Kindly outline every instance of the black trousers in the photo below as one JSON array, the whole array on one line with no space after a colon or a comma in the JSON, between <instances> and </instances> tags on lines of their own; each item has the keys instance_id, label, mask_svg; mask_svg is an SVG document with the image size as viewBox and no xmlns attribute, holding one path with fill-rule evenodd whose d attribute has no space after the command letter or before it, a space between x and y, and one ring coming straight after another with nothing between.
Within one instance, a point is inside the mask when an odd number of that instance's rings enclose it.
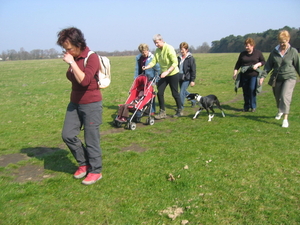
<instances>
[{"instance_id":1,"label":"black trousers","mask_svg":"<svg viewBox=\"0 0 300 225\"><path fill-rule=\"evenodd\" d=\"M179 91L178 93L179 79L179 75L177 72L177 74L169 76L167 76L164 78L162 78L158 81L157 86L158 91L157 95L160 109L163 110L165 110L165 106L164 93L167 86L168 85L170 86L171 92L174 99L176 103L177 109L181 109L182 107L180 96Z\"/></svg>"}]
</instances>

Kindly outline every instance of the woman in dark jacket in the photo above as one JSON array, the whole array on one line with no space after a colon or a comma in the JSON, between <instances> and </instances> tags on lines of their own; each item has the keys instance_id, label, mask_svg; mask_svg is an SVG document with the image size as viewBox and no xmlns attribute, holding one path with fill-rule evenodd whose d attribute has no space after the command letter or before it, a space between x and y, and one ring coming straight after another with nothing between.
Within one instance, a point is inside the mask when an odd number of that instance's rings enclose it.
<instances>
[{"instance_id":1,"label":"woman in dark jacket","mask_svg":"<svg viewBox=\"0 0 300 225\"><path fill-rule=\"evenodd\" d=\"M247 71L241 71L240 84L243 90L244 102L244 106L243 111L247 113L250 109L252 113L256 111L257 105L256 97L257 91L256 93L257 85L257 78L259 74L257 71L257 69L265 64L265 60L263 55L260 50L255 49L255 41L251 38L247 38L244 43L245 47L245 51L241 52L236 63L234 68L233 79L236 80L238 70L243 67L248 67Z\"/></svg>"},{"instance_id":2,"label":"woman in dark jacket","mask_svg":"<svg viewBox=\"0 0 300 225\"><path fill-rule=\"evenodd\" d=\"M181 55L178 56L178 62L180 78L179 79L180 92L180 96L183 108L186 96L190 94L187 90L189 84L192 88L195 84L196 72L196 67L195 60L191 53L188 50L189 46L186 42L182 42L179 47L180 49ZM192 106L196 105L194 100L193 100L192 102Z\"/></svg>"}]
</instances>

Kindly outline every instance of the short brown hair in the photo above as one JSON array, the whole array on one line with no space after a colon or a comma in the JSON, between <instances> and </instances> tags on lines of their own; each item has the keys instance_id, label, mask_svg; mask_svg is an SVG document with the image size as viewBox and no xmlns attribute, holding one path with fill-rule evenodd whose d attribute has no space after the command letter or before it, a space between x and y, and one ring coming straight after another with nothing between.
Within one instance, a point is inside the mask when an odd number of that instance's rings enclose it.
<instances>
[{"instance_id":1,"label":"short brown hair","mask_svg":"<svg viewBox=\"0 0 300 225\"><path fill-rule=\"evenodd\" d=\"M138 50L142 53L144 51L149 51L149 48L147 44L143 43L138 46Z\"/></svg>"},{"instance_id":2,"label":"short brown hair","mask_svg":"<svg viewBox=\"0 0 300 225\"><path fill-rule=\"evenodd\" d=\"M255 42L254 39L250 38L247 38L244 43L244 45L250 44L251 46L255 46Z\"/></svg>"},{"instance_id":3,"label":"short brown hair","mask_svg":"<svg viewBox=\"0 0 300 225\"><path fill-rule=\"evenodd\" d=\"M63 44L67 41L68 41L74 46L80 48L81 52L82 51L86 48L86 41L83 34L80 29L73 27L69 27L71 28L67 28L60 31L57 35L58 38L57 43L59 46L63 46Z\"/></svg>"},{"instance_id":4,"label":"short brown hair","mask_svg":"<svg viewBox=\"0 0 300 225\"><path fill-rule=\"evenodd\" d=\"M182 49L180 48L185 48L187 51L189 47L188 43L184 42L182 42L181 44L180 42L179 48Z\"/></svg>"}]
</instances>

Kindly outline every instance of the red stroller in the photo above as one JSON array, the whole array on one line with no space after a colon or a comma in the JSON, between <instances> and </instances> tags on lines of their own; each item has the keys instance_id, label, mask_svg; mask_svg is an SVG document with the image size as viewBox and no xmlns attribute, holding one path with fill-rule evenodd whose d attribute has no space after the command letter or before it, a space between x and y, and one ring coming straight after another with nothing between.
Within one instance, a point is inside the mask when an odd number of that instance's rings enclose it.
<instances>
[{"instance_id":1,"label":"red stroller","mask_svg":"<svg viewBox=\"0 0 300 225\"><path fill-rule=\"evenodd\" d=\"M150 125L154 125L154 117L151 116L151 110L155 94L153 86L152 86L156 79L156 77L151 81L149 81L147 76L141 73L134 81L129 91L129 96L125 103L126 104L119 105L119 109L118 114L114 121L114 125L117 127L121 127L125 122L126 126L125 127L131 130L136 130L136 122L140 122L141 117L145 115L149 117L146 119L146 124ZM129 112L133 114L129 117Z\"/></svg>"}]
</instances>

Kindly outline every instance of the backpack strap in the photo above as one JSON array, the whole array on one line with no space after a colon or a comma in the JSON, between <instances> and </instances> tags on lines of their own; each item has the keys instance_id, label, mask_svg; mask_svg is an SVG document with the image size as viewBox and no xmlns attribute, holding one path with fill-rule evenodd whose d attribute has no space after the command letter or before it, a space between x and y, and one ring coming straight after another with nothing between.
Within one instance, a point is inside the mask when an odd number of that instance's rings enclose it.
<instances>
[{"instance_id":1,"label":"backpack strap","mask_svg":"<svg viewBox=\"0 0 300 225\"><path fill-rule=\"evenodd\" d=\"M88 53L87 57L84 59L84 67L86 67L87 61L90 55L95 53L95 52L90 50ZM98 84L99 84L99 70L98 72L95 76L95 78Z\"/></svg>"},{"instance_id":2,"label":"backpack strap","mask_svg":"<svg viewBox=\"0 0 300 225\"><path fill-rule=\"evenodd\" d=\"M104 74L107 75L108 74L107 69L104 62L102 57L99 55L97 55L101 61L101 63L100 68L103 64L104 70ZM95 52L90 50L88 53L88 54L84 61L84 67L86 67L87 61L90 55L94 53L97 54Z\"/></svg>"},{"instance_id":3,"label":"backpack strap","mask_svg":"<svg viewBox=\"0 0 300 225\"><path fill-rule=\"evenodd\" d=\"M105 71L104 74L107 75L107 69L104 62L102 57L100 55L99 57L101 61L101 65L100 66L104 65L103 66Z\"/></svg>"},{"instance_id":4,"label":"backpack strap","mask_svg":"<svg viewBox=\"0 0 300 225\"><path fill-rule=\"evenodd\" d=\"M90 55L96 52L90 51L89 51L87 56L84 60L84 67L86 67L87 61Z\"/></svg>"}]
</instances>

